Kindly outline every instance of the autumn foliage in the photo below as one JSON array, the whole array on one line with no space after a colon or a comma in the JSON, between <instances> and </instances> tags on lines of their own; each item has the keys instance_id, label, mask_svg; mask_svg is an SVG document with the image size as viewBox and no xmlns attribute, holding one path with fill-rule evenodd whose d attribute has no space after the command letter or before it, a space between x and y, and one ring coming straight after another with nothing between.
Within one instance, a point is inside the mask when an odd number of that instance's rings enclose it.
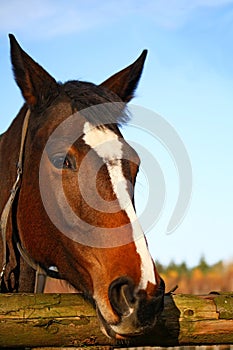
<instances>
[{"instance_id":1,"label":"autumn foliage","mask_svg":"<svg viewBox=\"0 0 233 350\"><path fill-rule=\"evenodd\" d=\"M202 256L198 265L192 268L187 267L186 263L176 264L172 262L166 267L158 263L157 264L158 269L161 275L165 282L167 292L173 289L177 284L178 288L175 293L194 294L207 294L212 291L233 291L233 263L224 263L221 261L213 265L208 265Z\"/></svg>"}]
</instances>

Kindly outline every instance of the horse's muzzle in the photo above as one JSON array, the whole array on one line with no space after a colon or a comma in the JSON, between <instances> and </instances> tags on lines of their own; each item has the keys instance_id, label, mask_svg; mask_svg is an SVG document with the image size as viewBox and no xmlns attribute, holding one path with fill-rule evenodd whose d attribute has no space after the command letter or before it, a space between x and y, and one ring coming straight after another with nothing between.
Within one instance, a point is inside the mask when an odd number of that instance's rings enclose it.
<instances>
[{"instance_id":1,"label":"horse's muzzle","mask_svg":"<svg viewBox=\"0 0 233 350\"><path fill-rule=\"evenodd\" d=\"M142 290L135 292L135 287L131 279L127 277L121 277L112 282L109 288L109 298L113 311L119 316L119 322L115 324L108 324L98 309L97 311L105 334L112 338L119 339L132 337L148 333L155 325L157 320L163 309L164 301L164 295L165 285L163 279L160 280L160 284L156 290L155 294L152 296L148 296L146 292Z\"/></svg>"}]
</instances>

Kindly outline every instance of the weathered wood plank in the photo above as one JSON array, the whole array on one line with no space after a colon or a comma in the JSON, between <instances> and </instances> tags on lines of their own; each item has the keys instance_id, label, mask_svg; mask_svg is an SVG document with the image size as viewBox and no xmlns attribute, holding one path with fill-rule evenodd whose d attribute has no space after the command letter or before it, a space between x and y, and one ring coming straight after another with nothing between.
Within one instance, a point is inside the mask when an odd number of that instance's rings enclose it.
<instances>
[{"instance_id":1,"label":"weathered wood plank","mask_svg":"<svg viewBox=\"0 0 233 350\"><path fill-rule=\"evenodd\" d=\"M81 346L90 344L91 345L95 344L98 338L98 343L103 344L108 343L108 340L99 329L99 325L96 316L95 311L80 295L62 294L2 294L0 297L0 347L5 347L20 346L24 347L39 346L55 346L76 345Z\"/></svg>"},{"instance_id":2,"label":"weathered wood plank","mask_svg":"<svg viewBox=\"0 0 233 350\"><path fill-rule=\"evenodd\" d=\"M99 328L99 324L94 309L78 294L1 294L0 299L0 347L56 347L83 346L87 347L99 345L106 346L114 345L114 343L103 335ZM138 337L127 342L127 346L170 346L190 344L233 344L233 293L226 294L212 294L203 296L185 295L165 296L165 308L155 328L151 333L143 337Z\"/></svg>"}]
</instances>

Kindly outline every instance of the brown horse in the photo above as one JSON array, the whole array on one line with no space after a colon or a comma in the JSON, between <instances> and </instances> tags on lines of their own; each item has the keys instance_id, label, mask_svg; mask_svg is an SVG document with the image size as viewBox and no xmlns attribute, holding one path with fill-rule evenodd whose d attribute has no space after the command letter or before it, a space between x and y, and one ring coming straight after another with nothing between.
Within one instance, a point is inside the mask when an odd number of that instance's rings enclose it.
<instances>
[{"instance_id":1,"label":"brown horse","mask_svg":"<svg viewBox=\"0 0 233 350\"><path fill-rule=\"evenodd\" d=\"M75 289L83 292L96 308L103 332L113 338L125 338L144 333L154 325L163 306L164 284L157 271L148 250L146 240L136 217L134 207L133 192L139 165L138 155L126 142L120 132L119 125L127 121L126 103L131 100L141 75L146 55L146 51L132 64L114 75L99 85L77 81L69 81L63 84L57 82L20 47L13 35L10 35L11 57L15 79L23 95L25 103L7 131L0 138L0 205L2 240L0 244L0 257L3 262L1 277L1 292L33 292L35 281L43 275L62 279Z\"/></svg>"}]
</instances>

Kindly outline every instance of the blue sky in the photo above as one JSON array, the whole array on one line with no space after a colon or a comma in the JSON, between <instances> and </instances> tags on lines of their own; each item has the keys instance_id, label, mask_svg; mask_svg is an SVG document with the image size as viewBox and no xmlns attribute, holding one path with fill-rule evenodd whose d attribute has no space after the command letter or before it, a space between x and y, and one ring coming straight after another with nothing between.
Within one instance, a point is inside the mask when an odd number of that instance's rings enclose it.
<instances>
[{"instance_id":1,"label":"blue sky","mask_svg":"<svg viewBox=\"0 0 233 350\"><path fill-rule=\"evenodd\" d=\"M154 0L141 2L130 0L94 1L79 1L25 0L21 2L13 0L1 3L0 14L0 87L1 93L0 124L0 133L5 130L18 111L23 102L21 95L14 81L10 66L8 33L14 33L23 48L58 80L78 79L100 83L112 74L134 61L145 47L149 52L142 78L133 103L155 111L170 123L182 139L190 157L193 173L192 201L181 225L170 235L166 235L166 227L177 192L177 175L172 164L165 153L158 151L160 145L151 144L151 152L157 157L165 176L167 195L164 211L154 228L147 235L151 252L154 258L166 264L172 259L179 263L184 260L190 265L197 263L203 253L210 264L222 259L228 261L233 259L233 111L233 0L227 0ZM144 181L139 179L138 192L138 210L145 199ZM141 137L126 128L123 132L131 138Z\"/></svg>"}]
</instances>

